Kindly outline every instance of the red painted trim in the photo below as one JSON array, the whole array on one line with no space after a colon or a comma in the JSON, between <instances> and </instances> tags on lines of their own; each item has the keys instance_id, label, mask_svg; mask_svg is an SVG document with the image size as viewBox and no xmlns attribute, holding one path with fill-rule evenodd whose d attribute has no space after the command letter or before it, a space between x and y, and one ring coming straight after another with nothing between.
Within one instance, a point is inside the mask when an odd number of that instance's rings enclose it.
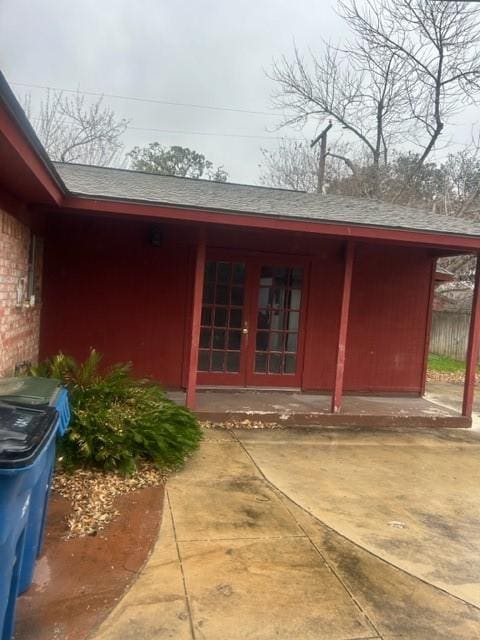
<instances>
[{"instance_id":1,"label":"red painted trim","mask_svg":"<svg viewBox=\"0 0 480 640\"><path fill-rule=\"evenodd\" d=\"M331 413L338 413L341 407L343 392L345 363L346 347L346 342L348 330L348 324L353 266L355 247L353 241L348 241L346 245L345 265L339 329L334 389L332 394L331 405Z\"/></svg>"},{"instance_id":2,"label":"red painted trim","mask_svg":"<svg viewBox=\"0 0 480 640\"><path fill-rule=\"evenodd\" d=\"M462 415L466 417L471 417L473 405L475 380L479 349L480 345L480 295L479 291L480 287L480 258L477 254L477 259L475 279L475 286L472 304L470 325L467 354L466 370L464 388Z\"/></svg>"},{"instance_id":3,"label":"red painted trim","mask_svg":"<svg viewBox=\"0 0 480 640\"><path fill-rule=\"evenodd\" d=\"M58 205L63 201L64 194L61 188L45 165L44 161L39 157L37 152L32 147L18 127L18 126L4 109L0 107L0 131L10 144L17 152L25 163L30 171L46 192L51 199Z\"/></svg>"},{"instance_id":4,"label":"red painted trim","mask_svg":"<svg viewBox=\"0 0 480 640\"><path fill-rule=\"evenodd\" d=\"M192 316L190 349L186 398L186 406L190 409L195 409L196 395L197 377L199 346L201 317L202 304L203 284L206 255L206 233L204 228L199 233L195 264L195 269L193 293Z\"/></svg>"},{"instance_id":5,"label":"red painted trim","mask_svg":"<svg viewBox=\"0 0 480 640\"><path fill-rule=\"evenodd\" d=\"M429 348L433 313L433 306L435 287L437 280L436 273L437 259L432 257L432 268L428 302L426 327L424 347L424 354L422 370L421 387L420 395L423 396L425 393L426 382L428 363Z\"/></svg>"},{"instance_id":6,"label":"red painted trim","mask_svg":"<svg viewBox=\"0 0 480 640\"><path fill-rule=\"evenodd\" d=\"M303 320L301 316L302 328L301 340L299 342L299 349L301 361L300 365L301 367L301 378L300 387L303 391L305 367L305 354L307 341L308 321L311 309L310 309L312 290L312 259L309 259L305 267L306 285L304 295L304 300L302 303L304 306Z\"/></svg>"},{"instance_id":7,"label":"red painted trim","mask_svg":"<svg viewBox=\"0 0 480 640\"><path fill-rule=\"evenodd\" d=\"M273 216L254 214L219 212L133 202L93 199L77 196L67 196L62 207L92 213L99 212L187 221L214 224L276 230L361 239L420 245L428 247L450 247L466 251L480 248L480 238L428 232L389 229L333 223L321 221L294 220Z\"/></svg>"}]
</instances>

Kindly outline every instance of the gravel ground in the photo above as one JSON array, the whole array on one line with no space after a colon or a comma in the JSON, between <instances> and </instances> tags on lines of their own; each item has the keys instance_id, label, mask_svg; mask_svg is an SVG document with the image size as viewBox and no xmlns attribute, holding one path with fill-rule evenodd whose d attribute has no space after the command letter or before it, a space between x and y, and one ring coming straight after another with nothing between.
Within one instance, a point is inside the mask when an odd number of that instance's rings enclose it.
<instances>
[{"instance_id":1,"label":"gravel ground","mask_svg":"<svg viewBox=\"0 0 480 640\"><path fill-rule=\"evenodd\" d=\"M117 496L147 487L158 486L164 483L166 479L165 474L152 465L144 464L131 476L125 476L115 473L106 473L98 470L80 469L68 474L58 470L54 477L52 490L71 502L71 511L67 519L67 525L68 531L65 537L70 538L96 534L118 515L118 511L114 508L114 502Z\"/></svg>"}]
</instances>

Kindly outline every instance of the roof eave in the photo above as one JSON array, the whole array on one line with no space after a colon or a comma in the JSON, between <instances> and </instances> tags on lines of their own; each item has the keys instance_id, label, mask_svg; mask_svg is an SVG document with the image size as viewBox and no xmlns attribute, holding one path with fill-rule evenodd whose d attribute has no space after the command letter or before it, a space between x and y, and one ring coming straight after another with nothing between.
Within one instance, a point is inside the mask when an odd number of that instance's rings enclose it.
<instances>
[{"instance_id":1,"label":"roof eave","mask_svg":"<svg viewBox=\"0 0 480 640\"><path fill-rule=\"evenodd\" d=\"M458 249L462 252L480 252L480 236L474 236L427 230L415 230L398 227L377 226L318 219L309 219L298 216L273 216L256 212L237 211L167 203L152 202L133 199L101 197L72 192L64 198L62 206L67 209L106 213L149 217L205 224L219 224L245 227L319 234L323 235L347 237L362 240L381 240L436 247Z\"/></svg>"},{"instance_id":2,"label":"roof eave","mask_svg":"<svg viewBox=\"0 0 480 640\"><path fill-rule=\"evenodd\" d=\"M29 169L52 199L59 205L62 201L64 196L68 191L63 181L49 157L3 74L0 71L0 106L4 109L9 121L2 121L0 129L27 165Z\"/></svg>"}]
</instances>

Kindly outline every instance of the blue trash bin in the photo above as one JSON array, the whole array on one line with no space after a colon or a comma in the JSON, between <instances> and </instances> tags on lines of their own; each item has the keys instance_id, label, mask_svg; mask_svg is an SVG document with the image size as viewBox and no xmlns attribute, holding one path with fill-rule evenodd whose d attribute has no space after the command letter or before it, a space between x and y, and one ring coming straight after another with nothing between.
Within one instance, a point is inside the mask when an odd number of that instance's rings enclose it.
<instances>
[{"instance_id":1,"label":"blue trash bin","mask_svg":"<svg viewBox=\"0 0 480 640\"><path fill-rule=\"evenodd\" d=\"M61 384L59 380L52 378L45 378L32 376L28 377L0 378L0 401L14 404L20 406L33 406L37 407L52 406L56 408L60 417L58 433L60 436L64 435L70 420L70 411L67 390Z\"/></svg>"},{"instance_id":2,"label":"blue trash bin","mask_svg":"<svg viewBox=\"0 0 480 640\"><path fill-rule=\"evenodd\" d=\"M68 427L70 419L70 409L67 390L60 385L60 381L51 378L31 377L0 378L0 402L5 402L19 406L32 406L36 408L53 407L58 411L57 433L60 437L64 435ZM19 581L19 592L24 593L32 583L36 559L40 554L43 545L50 490L55 461L55 442L47 453L48 459L44 472L35 489L34 503L43 507L31 511L26 535L24 560Z\"/></svg>"},{"instance_id":3,"label":"blue trash bin","mask_svg":"<svg viewBox=\"0 0 480 640\"><path fill-rule=\"evenodd\" d=\"M25 542L20 573L18 590L20 594L25 592L32 584L35 566L37 558L40 554L44 539L46 519L48 508L50 489L54 470L56 449L54 436L48 442L43 453L42 471L35 485L32 490L31 503L25 535ZM58 433L58 417L54 429L54 433Z\"/></svg>"},{"instance_id":4,"label":"blue trash bin","mask_svg":"<svg viewBox=\"0 0 480 640\"><path fill-rule=\"evenodd\" d=\"M0 409L0 640L10 640L13 633L15 616L16 600L18 596L30 515L34 511L42 507L34 502L38 497L37 487L48 466L57 428L58 415L55 409L47 408L42 410L25 407L15 407L1 404Z\"/></svg>"}]
</instances>

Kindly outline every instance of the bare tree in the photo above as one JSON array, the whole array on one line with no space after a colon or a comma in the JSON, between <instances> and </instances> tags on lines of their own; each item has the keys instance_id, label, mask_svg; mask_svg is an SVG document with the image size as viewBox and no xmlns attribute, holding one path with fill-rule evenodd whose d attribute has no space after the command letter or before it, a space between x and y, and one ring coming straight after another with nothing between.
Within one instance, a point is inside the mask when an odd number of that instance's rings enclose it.
<instances>
[{"instance_id":1,"label":"bare tree","mask_svg":"<svg viewBox=\"0 0 480 640\"><path fill-rule=\"evenodd\" d=\"M31 104L31 96L27 96L24 103L25 110L47 152L53 160L105 166L117 166L122 163L123 149L121 138L128 125L128 120L118 118L110 107L104 105L102 97L92 104L87 103L84 96L79 93L69 96L60 91L48 90L45 99L41 101L38 115L34 116Z\"/></svg>"},{"instance_id":2,"label":"bare tree","mask_svg":"<svg viewBox=\"0 0 480 640\"><path fill-rule=\"evenodd\" d=\"M408 71L403 77L403 92L407 99L411 121L423 129L425 143L416 163L394 200L398 199L407 187L409 179L422 167L452 116L463 108L466 102L473 102L480 91L480 9L466 3L434 0L364 0L360 6L356 0L339 0L340 13L372 54L382 56L391 56Z\"/></svg>"},{"instance_id":3,"label":"bare tree","mask_svg":"<svg viewBox=\"0 0 480 640\"><path fill-rule=\"evenodd\" d=\"M263 185L302 191L312 192L316 191L319 156L318 147L311 149L308 144L286 139L281 141L277 149L273 151L262 148L263 161L261 165L260 181Z\"/></svg>"},{"instance_id":4,"label":"bare tree","mask_svg":"<svg viewBox=\"0 0 480 640\"><path fill-rule=\"evenodd\" d=\"M303 124L312 117L322 119L328 116L334 120L360 144L362 151L370 156L370 162L375 169L387 162L390 145L399 140L405 119L406 97L402 91L405 73L404 62L386 51L381 55L374 55L368 43L356 41L342 49L326 43L323 56L318 57L310 54L307 62L295 47L293 62L285 56L275 63L270 77L278 83L278 89L273 96L276 106L294 114L281 125ZM338 154L337 159L343 160L353 173L354 166L351 158Z\"/></svg>"},{"instance_id":5,"label":"bare tree","mask_svg":"<svg viewBox=\"0 0 480 640\"><path fill-rule=\"evenodd\" d=\"M318 146L311 148L309 144L285 139L280 144L276 150L261 149L263 161L260 166L260 182L264 185L291 189L300 191L315 192L317 188L320 149ZM367 166L366 159L359 156L349 143L336 143L327 149L326 156L332 158L326 168L325 184L327 192L360 196L371 190L371 186L367 180Z\"/></svg>"},{"instance_id":6,"label":"bare tree","mask_svg":"<svg viewBox=\"0 0 480 640\"><path fill-rule=\"evenodd\" d=\"M392 198L400 199L410 180L425 162L452 116L475 98L480 90L480 8L443 0L365 0L360 4L355 0L339 0L340 13L352 33L351 41L341 48L326 43L323 55L319 57L310 54L307 62L296 47L291 61L284 56L274 64L271 76L277 83L278 89L274 95L275 105L294 114L282 124L303 124L310 118L332 117L354 138L369 155L374 177L371 195L379 195L380 168L388 164L389 150L397 143L410 139L421 144L421 151L404 184ZM353 171L354 165L350 157L348 165Z\"/></svg>"}]
</instances>

